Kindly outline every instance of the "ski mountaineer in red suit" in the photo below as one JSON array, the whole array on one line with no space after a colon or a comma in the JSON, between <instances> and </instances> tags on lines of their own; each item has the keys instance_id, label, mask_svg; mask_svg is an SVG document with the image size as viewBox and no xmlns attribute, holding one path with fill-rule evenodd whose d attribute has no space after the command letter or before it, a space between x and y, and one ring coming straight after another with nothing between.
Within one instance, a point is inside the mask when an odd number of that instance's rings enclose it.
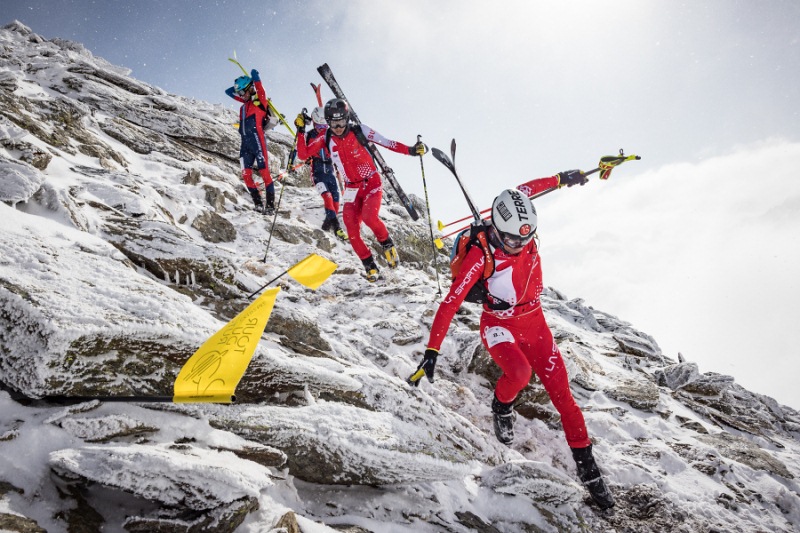
<instances>
[{"instance_id":1,"label":"ski mountaineer in red suit","mask_svg":"<svg viewBox=\"0 0 800 533\"><path fill-rule=\"evenodd\" d=\"M605 510L615 505L593 457L592 448L582 413L571 393L566 368L543 314L540 297L543 288L541 260L534 236L537 226L537 213L528 197L553 187L582 184L588 181L580 171L576 170L526 182L514 190L503 191L493 202L491 223L487 230L488 251L478 244L469 248L447 296L440 305L434 319L424 359L408 382L416 387L424 374L432 383L438 353L452 320L471 288L481 282L490 294L480 319L481 340L493 359L503 372L496 385L492 405L494 431L499 441L508 446L513 441L514 401L522 389L530 383L533 371L538 376L560 415L567 442L572 450L579 476L598 505ZM483 253L491 253L494 261L494 272L484 280L484 266L487 260Z\"/></svg>"},{"instance_id":2,"label":"ski mountaineer in red suit","mask_svg":"<svg viewBox=\"0 0 800 533\"><path fill-rule=\"evenodd\" d=\"M240 154L241 173L246 186L252 197L256 210L268 215L274 214L275 187L269 170L267 145L264 128L267 115L267 98L257 70L253 69L250 76L241 76L235 80L234 86L227 89L226 94L235 100L242 103L239 113L239 131L241 139ZM254 167L258 171L265 185L266 207L262 204L261 195L252 176Z\"/></svg>"},{"instance_id":3,"label":"ski mountaineer in red suit","mask_svg":"<svg viewBox=\"0 0 800 533\"><path fill-rule=\"evenodd\" d=\"M330 134L319 136L307 143L304 135L298 135L297 149L299 153L318 152L326 147L345 184L343 196L343 220L353 249L365 267L367 280L373 282L380 278L379 270L370 250L359 235L362 222L367 225L380 243L389 268L396 268L398 263L397 251L385 225L379 217L379 211L383 194L381 177L369 151L357 136L362 135L365 141L369 141L401 154L423 156L427 151L427 146L420 142L410 147L402 143L387 139L366 125L350 123L350 111L347 102L341 99L332 99L324 106L324 115L329 127ZM298 131L304 131L305 121L301 112L295 121Z\"/></svg>"}]
</instances>

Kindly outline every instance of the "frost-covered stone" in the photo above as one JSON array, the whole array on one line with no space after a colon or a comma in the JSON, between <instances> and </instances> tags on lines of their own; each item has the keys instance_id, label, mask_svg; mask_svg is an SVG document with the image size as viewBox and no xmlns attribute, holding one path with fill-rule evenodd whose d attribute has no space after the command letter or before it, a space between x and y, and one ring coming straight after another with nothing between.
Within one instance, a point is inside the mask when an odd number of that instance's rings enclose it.
<instances>
[{"instance_id":1,"label":"frost-covered stone","mask_svg":"<svg viewBox=\"0 0 800 533\"><path fill-rule=\"evenodd\" d=\"M524 496L538 502L558 505L582 500L583 489L580 485L560 471L544 463L533 461L514 461L499 466L484 475L481 482L483 486L490 488L499 493Z\"/></svg>"},{"instance_id":2,"label":"frost-covered stone","mask_svg":"<svg viewBox=\"0 0 800 533\"><path fill-rule=\"evenodd\" d=\"M614 386L607 389L606 392L610 397L622 402L628 403L633 407L641 410L650 411L656 408L659 402L659 391L655 384L647 380L624 379L617 382Z\"/></svg>"},{"instance_id":3,"label":"frost-covered stone","mask_svg":"<svg viewBox=\"0 0 800 533\"><path fill-rule=\"evenodd\" d=\"M656 370L654 374L658 385L667 387L673 390L676 390L699 378L700 374L696 363L680 363L679 364L671 365L661 369Z\"/></svg>"},{"instance_id":4,"label":"frost-covered stone","mask_svg":"<svg viewBox=\"0 0 800 533\"><path fill-rule=\"evenodd\" d=\"M11 204L28 201L41 186L45 180L45 176L36 168L27 164L6 159L0 156L0 201Z\"/></svg>"},{"instance_id":5,"label":"frost-covered stone","mask_svg":"<svg viewBox=\"0 0 800 533\"><path fill-rule=\"evenodd\" d=\"M213 211L206 211L193 220L191 227L199 231L204 240L211 243L230 242L235 241L237 235L235 227L223 217Z\"/></svg>"},{"instance_id":6,"label":"frost-covered stone","mask_svg":"<svg viewBox=\"0 0 800 533\"><path fill-rule=\"evenodd\" d=\"M729 378L679 365L662 354L653 338L620 319L548 288L541 299L608 483L619 504L611 515L590 512L585 490L578 486L558 414L536 378L518 397L515 443L509 448L495 441L489 404L500 371L479 341L479 306L465 305L458 313L443 344L435 379L412 389L404 380L417 368L437 304L427 222L412 222L388 190L381 213L400 251L403 265L379 284L366 284L351 248L319 229L325 212L305 168L275 185L283 194L276 224L255 212L240 176L235 113L230 108L177 96L129 77L131 72L94 56L79 43L41 37L18 24L0 33L0 150L4 161L30 161L44 177L37 190L13 208L0 203L0 382L0 454L0 473L20 489L5 493L0 478L0 510L38 518L46 530L213 531L260 531L292 526L291 512L302 530L356 529L412 531L788 531L800 522L800 500L791 484L798 475L800 413L765 396L749 393ZM314 292L283 275L271 321L237 387L234 405L90 402L64 409L44 400L17 402L11 396L169 394L176 372L198 345L248 304L248 295L313 251L339 264L331 279ZM292 137L273 129L268 133L271 171L277 175L292 146ZM206 226L231 225L228 242L210 242L191 224L210 210L219 217ZM717 432L735 433L740 441L701 441L698 437ZM447 255L441 252L438 271L447 290Z\"/></svg>"},{"instance_id":7,"label":"frost-covered stone","mask_svg":"<svg viewBox=\"0 0 800 533\"><path fill-rule=\"evenodd\" d=\"M749 440L727 433L714 433L716 434L699 436L699 440L711 446L724 456L758 470L764 470L787 479L793 479L794 477L783 463Z\"/></svg>"}]
</instances>

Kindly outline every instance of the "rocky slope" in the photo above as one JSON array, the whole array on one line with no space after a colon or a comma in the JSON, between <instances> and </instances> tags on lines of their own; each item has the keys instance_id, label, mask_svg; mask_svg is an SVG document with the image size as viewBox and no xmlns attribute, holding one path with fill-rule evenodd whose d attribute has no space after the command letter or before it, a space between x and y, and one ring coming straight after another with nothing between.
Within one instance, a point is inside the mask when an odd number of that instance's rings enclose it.
<instances>
[{"instance_id":1,"label":"rocky slope","mask_svg":"<svg viewBox=\"0 0 800 533\"><path fill-rule=\"evenodd\" d=\"M512 449L500 445L492 435L489 402L497 371L477 339L479 309L467 305L459 312L443 350L437 382L411 390L403 380L416 368L437 302L426 219L413 223L390 197L382 211L400 251L402 267L374 286L362 280L360 263L349 248L320 230L323 207L304 170L286 177L276 226L253 210L238 176L238 139L231 110L171 94L137 80L73 42L43 39L18 22L0 29L0 213L4 224L0 253L0 528L12 531L274 531L569 531L794 531L800 524L799 413L742 388L729 376L699 372L696 365L663 355L655 340L625 322L548 288L543 299L547 316L569 368L574 393L585 412L598 457L620 505L611 514L596 511L579 485L557 416L537 381L520 398L517 437ZM176 372L197 347L248 303L247 295L312 251L340 265L330 280L314 293L286 279L265 335L231 405L130 404L92 401L60 407L49 396L170 395ZM277 131L269 133L273 174L285 163L291 139ZM437 258L441 279L446 279L446 255Z\"/></svg>"}]
</instances>

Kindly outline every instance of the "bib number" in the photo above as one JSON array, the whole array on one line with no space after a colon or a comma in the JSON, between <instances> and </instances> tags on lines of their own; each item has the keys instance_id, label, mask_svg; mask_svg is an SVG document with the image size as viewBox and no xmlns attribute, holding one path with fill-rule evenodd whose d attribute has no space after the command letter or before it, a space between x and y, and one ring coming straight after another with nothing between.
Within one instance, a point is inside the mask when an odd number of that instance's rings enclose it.
<instances>
[{"instance_id":1,"label":"bib number","mask_svg":"<svg viewBox=\"0 0 800 533\"><path fill-rule=\"evenodd\" d=\"M346 188L342 197L343 203L350 203L355 201L357 195L360 189L356 188Z\"/></svg>"},{"instance_id":2,"label":"bib number","mask_svg":"<svg viewBox=\"0 0 800 533\"><path fill-rule=\"evenodd\" d=\"M507 342L512 343L516 342L513 336L506 328L496 326L484 328L484 336L488 348L491 348L501 343Z\"/></svg>"}]
</instances>

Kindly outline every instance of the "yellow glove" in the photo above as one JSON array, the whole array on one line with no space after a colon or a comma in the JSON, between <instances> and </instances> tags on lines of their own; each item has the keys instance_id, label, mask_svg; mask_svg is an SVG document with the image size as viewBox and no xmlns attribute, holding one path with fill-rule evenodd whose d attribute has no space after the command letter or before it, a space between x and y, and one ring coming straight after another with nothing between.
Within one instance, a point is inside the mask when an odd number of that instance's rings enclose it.
<instances>
[{"instance_id":1,"label":"yellow glove","mask_svg":"<svg viewBox=\"0 0 800 533\"><path fill-rule=\"evenodd\" d=\"M414 155L423 156L428 151L428 147L420 141L419 141L409 148L409 155Z\"/></svg>"},{"instance_id":2,"label":"yellow glove","mask_svg":"<svg viewBox=\"0 0 800 533\"><path fill-rule=\"evenodd\" d=\"M305 119L304 113L300 112L297 116L294 122L295 126L299 129L298 130L304 131L306 122Z\"/></svg>"}]
</instances>

